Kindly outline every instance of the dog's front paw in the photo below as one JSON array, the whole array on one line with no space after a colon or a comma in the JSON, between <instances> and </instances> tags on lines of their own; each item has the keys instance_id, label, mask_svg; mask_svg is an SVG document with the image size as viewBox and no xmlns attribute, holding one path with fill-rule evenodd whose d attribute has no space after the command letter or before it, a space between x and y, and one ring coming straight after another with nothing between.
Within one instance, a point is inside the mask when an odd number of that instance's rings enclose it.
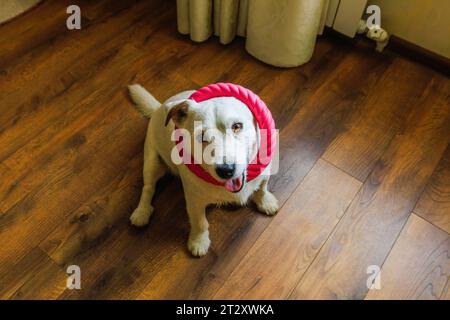
<instances>
[{"instance_id":1,"label":"dog's front paw","mask_svg":"<svg viewBox=\"0 0 450 320\"><path fill-rule=\"evenodd\" d=\"M210 241L208 233L204 233L202 234L194 237L190 237L188 243L188 248L189 250L194 256L199 257L205 256L207 252L211 242Z\"/></svg>"},{"instance_id":2,"label":"dog's front paw","mask_svg":"<svg viewBox=\"0 0 450 320\"><path fill-rule=\"evenodd\" d=\"M148 224L151 215L154 209L150 206L146 208L141 207L137 207L134 211L130 217L131 224L138 227L144 226Z\"/></svg>"},{"instance_id":3,"label":"dog's front paw","mask_svg":"<svg viewBox=\"0 0 450 320\"><path fill-rule=\"evenodd\" d=\"M268 215L271 216L277 213L279 206L278 201L275 196L271 193L267 191L263 193L261 197L258 197L255 201L257 207L259 211Z\"/></svg>"}]
</instances>

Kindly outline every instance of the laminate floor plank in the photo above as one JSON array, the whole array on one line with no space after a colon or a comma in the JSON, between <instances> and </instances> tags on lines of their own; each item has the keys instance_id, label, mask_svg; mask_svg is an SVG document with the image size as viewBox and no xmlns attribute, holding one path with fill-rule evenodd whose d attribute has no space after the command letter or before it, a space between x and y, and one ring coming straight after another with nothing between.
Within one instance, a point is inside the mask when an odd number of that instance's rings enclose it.
<instances>
[{"instance_id":1,"label":"laminate floor plank","mask_svg":"<svg viewBox=\"0 0 450 320\"><path fill-rule=\"evenodd\" d=\"M415 207L414 212L433 224L449 233L450 233L450 144L432 176L424 191Z\"/></svg>"},{"instance_id":2,"label":"laminate floor plank","mask_svg":"<svg viewBox=\"0 0 450 320\"><path fill-rule=\"evenodd\" d=\"M381 266L387 256L433 171L446 148L450 138L450 109L446 108L450 82L437 74L429 83L422 96L416 103L412 113L408 118L408 125L403 134L395 137L343 217L332 235L327 241L291 296L292 299L364 299L368 289L366 285L367 268L373 265Z\"/></svg>"},{"instance_id":3,"label":"laminate floor plank","mask_svg":"<svg viewBox=\"0 0 450 320\"><path fill-rule=\"evenodd\" d=\"M378 289L371 289L365 299L419 299L421 300L438 299L444 296L445 290L450 278L450 235L434 226L413 213L409 218L387 259L380 270L380 284Z\"/></svg>"}]
</instances>

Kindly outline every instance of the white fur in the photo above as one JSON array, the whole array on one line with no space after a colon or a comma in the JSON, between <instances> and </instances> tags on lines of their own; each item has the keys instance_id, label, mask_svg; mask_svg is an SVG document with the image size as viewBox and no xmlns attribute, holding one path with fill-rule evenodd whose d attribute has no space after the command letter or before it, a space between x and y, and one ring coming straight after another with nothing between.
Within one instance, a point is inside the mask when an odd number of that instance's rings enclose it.
<instances>
[{"instance_id":1,"label":"white fur","mask_svg":"<svg viewBox=\"0 0 450 320\"><path fill-rule=\"evenodd\" d=\"M149 118L152 116L153 112L157 110L160 107L161 103L152 96L148 91L144 89L141 85L136 84L128 86L130 95L132 99L135 103L136 108L145 116Z\"/></svg>"},{"instance_id":2,"label":"white fur","mask_svg":"<svg viewBox=\"0 0 450 320\"><path fill-rule=\"evenodd\" d=\"M152 95L139 85L133 85L129 87L131 96L139 112L150 118L144 149L144 167L143 172L144 184L139 204L130 217L131 223L136 226L142 226L147 224L153 211L151 201L154 194L156 182L164 175L167 170L180 177L182 181L191 228L187 247L194 256L203 256L207 253L210 243L208 227L208 222L205 215L205 208L211 204L224 204L229 203L245 205L251 197L260 211L269 215L275 214L278 209L278 202L274 195L267 190L267 183L269 179L270 165L266 168L264 172L252 181L245 183L241 191L234 193L228 191L223 187L210 184L197 177L184 165L175 165L171 159L171 153L174 146L171 136L175 124L171 121L165 127L165 121L168 113L171 108L186 100L194 91L188 91L182 92L168 99L162 106ZM207 129L218 129L224 132L223 128L230 125L236 118L244 124L243 133L232 137L238 146L237 150L229 156L234 159L240 159L254 151L257 133L252 114L244 104L235 98L217 98L198 103L188 100L189 106L189 113L183 125L195 138L193 125L195 120L201 120ZM217 179L213 165L201 164L205 169ZM239 175L245 170L246 165L240 165L237 171ZM243 137L250 141L251 145L247 144Z\"/></svg>"},{"instance_id":3,"label":"white fur","mask_svg":"<svg viewBox=\"0 0 450 320\"><path fill-rule=\"evenodd\" d=\"M372 28L368 30L367 35L368 38L376 41L376 51L381 52L384 50L384 49L388 44L390 37L386 30L383 29L378 27L379 28Z\"/></svg>"}]
</instances>

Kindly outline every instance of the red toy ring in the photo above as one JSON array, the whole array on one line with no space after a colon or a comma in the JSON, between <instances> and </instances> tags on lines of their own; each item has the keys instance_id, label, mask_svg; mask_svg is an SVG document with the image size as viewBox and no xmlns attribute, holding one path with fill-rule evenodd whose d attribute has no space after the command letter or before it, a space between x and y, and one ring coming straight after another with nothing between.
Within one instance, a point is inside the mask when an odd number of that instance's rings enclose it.
<instances>
[{"instance_id":1,"label":"red toy ring","mask_svg":"<svg viewBox=\"0 0 450 320\"><path fill-rule=\"evenodd\" d=\"M264 102L254 93L250 90L238 85L230 83L218 83L203 87L193 93L189 98L196 102L200 102L214 98L223 97L233 97L244 103L252 113L258 124L260 132L267 132L267 138L263 140L260 136L261 145L254 160L247 166L247 176L246 181L251 181L261 174L266 167L270 164L276 144L276 135L275 124L271 113ZM191 159L190 163L185 163L189 170L197 176L206 182L223 187L224 183L217 180L206 171L201 165L197 164ZM179 146L182 139L178 139L177 144L181 159L183 159L183 148ZM265 148L266 152L264 162L261 158L261 148Z\"/></svg>"}]
</instances>

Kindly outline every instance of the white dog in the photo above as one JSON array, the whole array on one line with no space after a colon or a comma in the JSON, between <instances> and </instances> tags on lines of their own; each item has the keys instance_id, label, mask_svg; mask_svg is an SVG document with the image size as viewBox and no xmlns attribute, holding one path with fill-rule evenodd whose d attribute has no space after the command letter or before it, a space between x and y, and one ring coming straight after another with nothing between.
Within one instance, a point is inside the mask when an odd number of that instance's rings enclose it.
<instances>
[{"instance_id":1,"label":"white dog","mask_svg":"<svg viewBox=\"0 0 450 320\"><path fill-rule=\"evenodd\" d=\"M144 149L143 188L139 204L130 217L131 223L136 226L143 226L147 224L153 211L151 203L157 181L168 171L181 177L191 228L187 247L194 256L205 256L210 245L208 223L205 214L206 207L211 204L225 204L229 203L245 205L250 198L260 211L268 215L274 215L279 208L277 198L266 189L269 178L270 165L266 167L262 173L253 180L246 182L246 169L252 154L258 149L258 130L252 113L245 104L234 98L226 97L216 98L201 102L196 102L188 98L195 91L184 91L170 98L162 105L147 91L141 85L130 85L129 89L131 97L139 111L150 119ZM219 160L208 164L206 160L200 164L211 176L224 183L225 187L213 185L199 178L183 164L175 164L173 159L175 142L171 139L175 126L189 131L191 138L200 140L204 146L213 146L213 153L227 154L224 161ZM220 138L233 142L235 148L227 148L219 143ZM215 129L216 135L208 135L209 129ZM202 123L202 130L198 130L198 123Z\"/></svg>"}]
</instances>

